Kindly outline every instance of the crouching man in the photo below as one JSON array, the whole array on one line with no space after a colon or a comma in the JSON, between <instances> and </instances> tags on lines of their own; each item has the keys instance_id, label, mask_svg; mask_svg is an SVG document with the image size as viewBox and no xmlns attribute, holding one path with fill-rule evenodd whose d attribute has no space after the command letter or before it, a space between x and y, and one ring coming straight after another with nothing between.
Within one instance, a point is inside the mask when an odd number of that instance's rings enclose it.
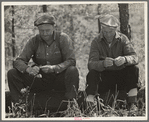
<instances>
[{"instance_id":1,"label":"crouching man","mask_svg":"<svg viewBox=\"0 0 149 122\"><path fill-rule=\"evenodd\" d=\"M87 94L88 94L87 101L94 101L94 95L97 93L101 94L102 93L114 90L114 92L117 84L117 90L120 91L120 90L125 91L128 93L128 104L132 105L131 104L136 102L137 98L137 86L139 74L139 70L136 64L138 64L138 58L135 51L134 50L132 44L127 37L123 34L119 32L117 32L117 27L119 26L119 22L115 16L111 15L106 15L101 18L100 17L101 25L101 31L99 35L92 41L90 50L88 66L89 72L87 76L87 82L88 86L86 90Z\"/></svg>"},{"instance_id":2,"label":"crouching man","mask_svg":"<svg viewBox=\"0 0 149 122\"><path fill-rule=\"evenodd\" d=\"M44 15L40 17L34 22L35 27L36 25L39 31L39 34L29 40L21 53L14 62L14 68L8 71L8 83L11 94L12 100L15 103L19 102L20 96L21 98L21 94L20 92L22 88L26 88L28 85L31 89L31 91L36 92L40 92L46 90L65 91L65 97L68 99L72 99L76 97L76 91L78 90L79 80L79 76L77 68L75 67L76 63L73 45L72 41L67 34L58 32L56 32L54 28L55 23L55 19L54 16L50 15ZM36 65L32 66L28 66L28 62L32 58L33 60Z\"/></svg>"}]
</instances>

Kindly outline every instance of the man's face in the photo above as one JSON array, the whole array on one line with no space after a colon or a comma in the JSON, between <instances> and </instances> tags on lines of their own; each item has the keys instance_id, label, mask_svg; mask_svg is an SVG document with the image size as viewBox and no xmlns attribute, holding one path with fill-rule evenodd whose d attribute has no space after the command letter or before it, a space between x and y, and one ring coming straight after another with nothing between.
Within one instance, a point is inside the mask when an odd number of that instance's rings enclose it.
<instances>
[{"instance_id":1,"label":"man's face","mask_svg":"<svg viewBox=\"0 0 149 122\"><path fill-rule=\"evenodd\" d=\"M43 40L48 41L52 35L54 30L54 26L50 24L43 24L38 26L39 32L40 36L41 34L42 39L45 39Z\"/></svg>"},{"instance_id":2,"label":"man's face","mask_svg":"<svg viewBox=\"0 0 149 122\"><path fill-rule=\"evenodd\" d=\"M107 27L109 26L102 25L102 31L105 38L109 41L111 40L111 42L114 36L115 36L116 28L112 27Z\"/></svg>"}]
</instances>

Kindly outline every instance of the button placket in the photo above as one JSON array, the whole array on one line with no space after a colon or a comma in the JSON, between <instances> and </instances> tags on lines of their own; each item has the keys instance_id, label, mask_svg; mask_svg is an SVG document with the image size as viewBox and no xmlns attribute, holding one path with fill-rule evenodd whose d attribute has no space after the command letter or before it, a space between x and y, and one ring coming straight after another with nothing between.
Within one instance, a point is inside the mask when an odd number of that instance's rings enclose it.
<instances>
[{"instance_id":1,"label":"button placket","mask_svg":"<svg viewBox=\"0 0 149 122\"><path fill-rule=\"evenodd\" d=\"M49 54L48 50L49 52L49 45L46 45L46 64L49 65L50 65L50 63L48 59Z\"/></svg>"},{"instance_id":2,"label":"button placket","mask_svg":"<svg viewBox=\"0 0 149 122\"><path fill-rule=\"evenodd\" d=\"M47 56L50 54L46 52L46 53ZM48 44L46 47L48 48ZM49 49L45 50L47 51Z\"/></svg>"}]
</instances>

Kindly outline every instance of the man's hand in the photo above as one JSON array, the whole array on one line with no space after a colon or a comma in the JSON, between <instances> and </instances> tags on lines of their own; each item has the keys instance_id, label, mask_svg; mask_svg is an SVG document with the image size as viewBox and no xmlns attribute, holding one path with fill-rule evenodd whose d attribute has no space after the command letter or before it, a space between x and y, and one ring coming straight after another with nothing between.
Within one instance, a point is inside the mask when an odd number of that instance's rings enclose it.
<instances>
[{"instance_id":1,"label":"man's hand","mask_svg":"<svg viewBox=\"0 0 149 122\"><path fill-rule=\"evenodd\" d=\"M34 76L38 74L40 69L38 66L33 66L35 67L28 67L26 70L27 74L28 72L29 74Z\"/></svg>"},{"instance_id":2,"label":"man's hand","mask_svg":"<svg viewBox=\"0 0 149 122\"><path fill-rule=\"evenodd\" d=\"M43 65L45 66L40 66L40 69L45 73L50 73L54 72L55 65L51 66L53 65Z\"/></svg>"},{"instance_id":3,"label":"man's hand","mask_svg":"<svg viewBox=\"0 0 149 122\"><path fill-rule=\"evenodd\" d=\"M126 60L125 57L120 56L116 58L115 57L114 61L116 65L116 66L120 66L124 64L125 62L126 64Z\"/></svg>"},{"instance_id":4,"label":"man's hand","mask_svg":"<svg viewBox=\"0 0 149 122\"><path fill-rule=\"evenodd\" d=\"M114 65L113 64L114 59L109 57L106 57L103 63L105 68L106 68Z\"/></svg>"}]
</instances>

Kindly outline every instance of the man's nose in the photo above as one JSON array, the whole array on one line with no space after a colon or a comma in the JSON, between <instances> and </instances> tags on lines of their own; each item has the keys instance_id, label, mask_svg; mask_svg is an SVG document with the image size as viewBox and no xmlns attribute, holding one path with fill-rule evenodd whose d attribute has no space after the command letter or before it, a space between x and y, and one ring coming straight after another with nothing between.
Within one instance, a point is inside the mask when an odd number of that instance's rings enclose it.
<instances>
[{"instance_id":1,"label":"man's nose","mask_svg":"<svg viewBox=\"0 0 149 122\"><path fill-rule=\"evenodd\" d=\"M47 31L44 30L43 33L43 35L47 35Z\"/></svg>"}]
</instances>

